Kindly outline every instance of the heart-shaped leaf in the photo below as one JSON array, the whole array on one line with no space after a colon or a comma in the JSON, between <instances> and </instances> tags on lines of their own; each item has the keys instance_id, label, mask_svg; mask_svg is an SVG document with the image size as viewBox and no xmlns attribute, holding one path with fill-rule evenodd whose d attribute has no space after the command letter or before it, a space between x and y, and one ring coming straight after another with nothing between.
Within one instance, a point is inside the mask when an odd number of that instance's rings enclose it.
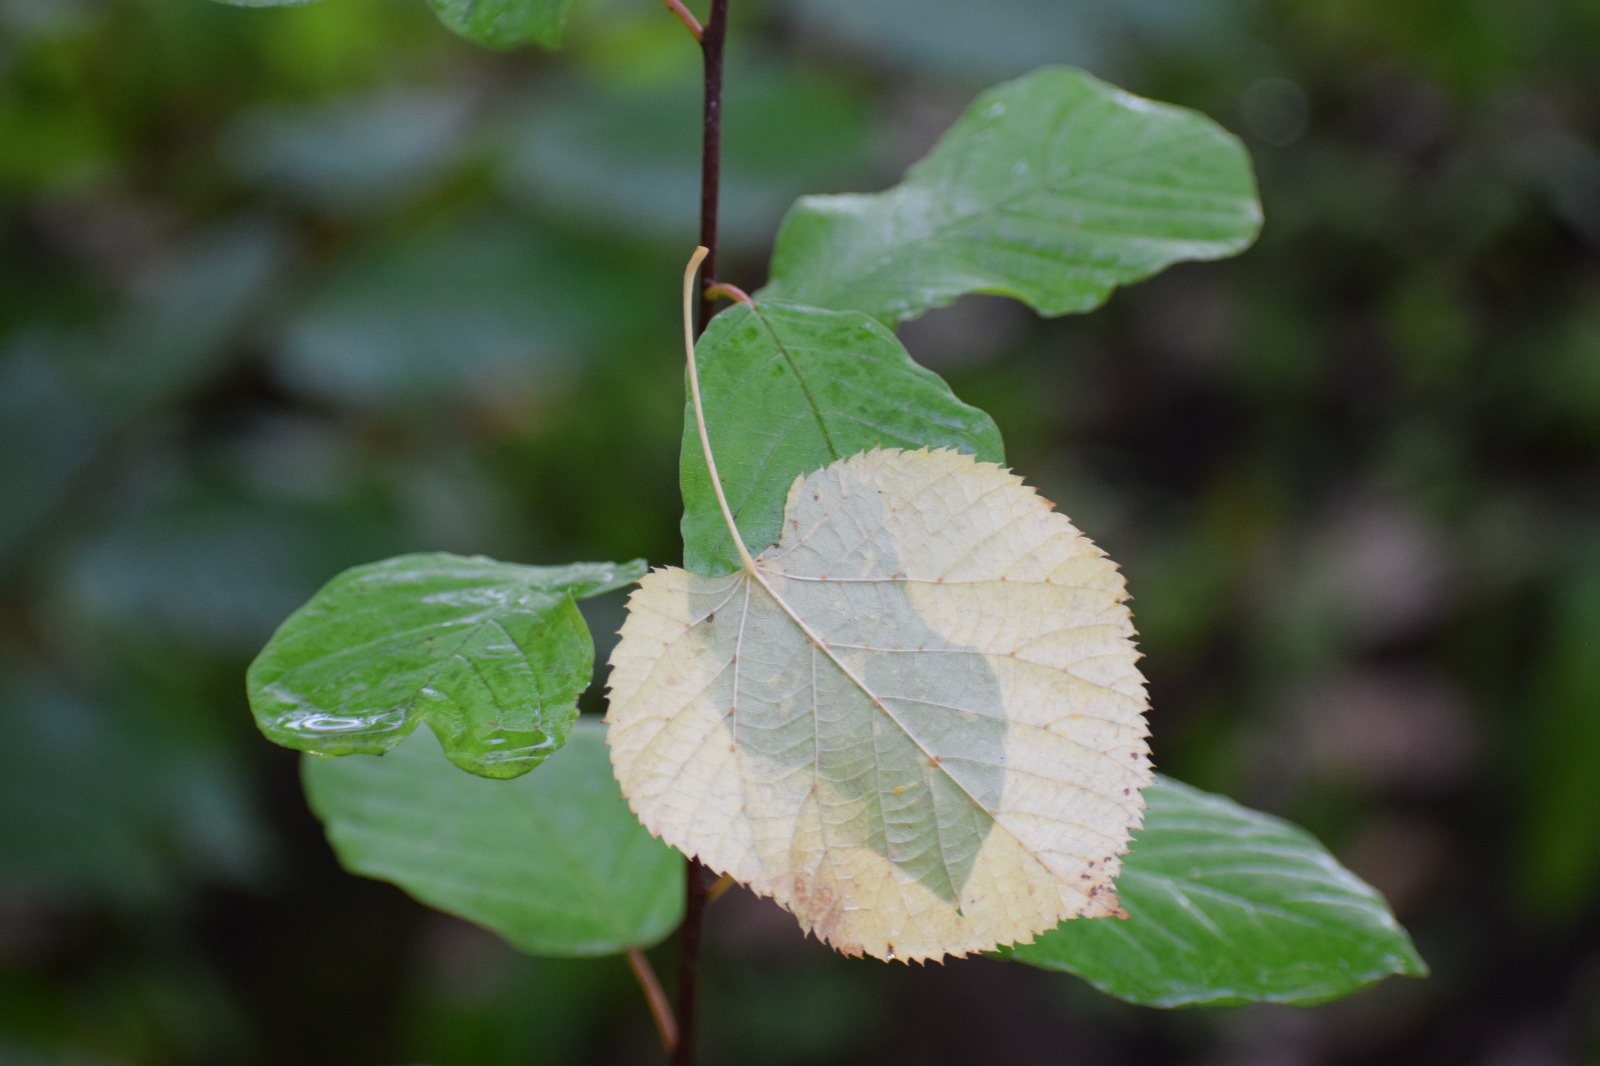
<instances>
[{"instance_id":1,"label":"heart-shaped leaf","mask_svg":"<svg viewBox=\"0 0 1600 1066\"><path fill-rule=\"evenodd\" d=\"M672 568L652 572L634 595L612 662L609 743L622 792L651 832L788 907L806 928L844 953L913 960L968 953L1031 937L1067 917L1119 914L1111 885L1150 776L1143 715L1145 702L1122 580L1113 564L1045 501L1002 468L950 451L879 450L844 459L793 483L780 542L730 576L710 579Z\"/></svg>"}]
</instances>

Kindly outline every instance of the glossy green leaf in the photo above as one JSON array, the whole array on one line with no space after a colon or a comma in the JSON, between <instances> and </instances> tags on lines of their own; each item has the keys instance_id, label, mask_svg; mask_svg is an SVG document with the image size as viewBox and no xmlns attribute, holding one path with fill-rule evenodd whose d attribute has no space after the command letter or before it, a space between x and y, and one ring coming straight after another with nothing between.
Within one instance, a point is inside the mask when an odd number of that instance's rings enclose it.
<instances>
[{"instance_id":1,"label":"glossy green leaf","mask_svg":"<svg viewBox=\"0 0 1600 1066\"><path fill-rule=\"evenodd\" d=\"M429 723L452 763L481 776L507 778L528 772L560 747L577 716L576 700L592 679L593 640L573 600L623 587L644 574L644 562L535 567L437 553L402 556L344 571L286 620L250 668L246 684L258 725L271 740L295 749L325 755L380 754L393 748L423 722Z\"/></svg>"},{"instance_id":2,"label":"glossy green leaf","mask_svg":"<svg viewBox=\"0 0 1600 1066\"><path fill-rule=\"evenodd\" d=\"M872 447L951 448L997 464L1003 462L1003 444L990 416L958 400L939 376L915 364L891 332L866 315L763 301L727 310L714 318L695 349L709 433L733 514L752 552L759 552L779 539L786 495L795 477ZM691 411L686 413L681 462L685 567L693 572L717 576L738 568L739 559L712 492Z\"/></svg>"},{"instance_id":3,"label":"glossy green leaf","mask_svg":"<svg viewBox=\"0 0 1600 1066\"><path fill-rule=\"evenodd\" d=\"M863 310L893 325L973 292L1013 295L1047 316L1086 311L1101 304L1116 286L1138 281L1177 261L1221 258L1251 243L1262 221L1247 154L1234 137L1200 114L1138 98L1074 69L1047 68L983 93L927 157L910 169L903 183L881 194L803 197L789 213L779 234L766 296L830 308Z\"/></svg>"},{"instance_id":4,"label":"glossy green leaf","mask_svg":"<svg viewBox=\"0 0 1600 1066\"><path fill-rule=\"evenodd\" d=\"M1144 792L1148 806L1145 828L1136 833L1115 888L1128 920L1069 921L1009 954L1034 966L1074 973L1107 993L1137 1004L1167 1007L1267 1002L1309 1004L1341 996L1390 974L1425 976L1427 968L1379 894L1344 868L1308 833L1283 821L1164 777Z\"/></svg>"},{"instance_id":5,"label":"glossy green leaf","mask_svg":"<svg viewBox=\"0 0 1600 1066\"><path fill-rule=\"evenodd\" d=\"M571 0L427 0L439 19L455 33L484 46L504 50L531 43L554 47L560 43Z\"/></svg>"},{"instance_id":6,"label":"glossy green leaf","mask_svg":"<svg viewBox=\"0 0 1600 1066\"><path fill-rule=\"evenodd\" d=\"M491 782L460 774L439 759L437 742L426 728L382 759L305 759L302 772L307 795L342 863L351 871L396 884L422 902L491 929L524 951L540 955L595 956L651 944L665 937L680 921L682 909L682 857L651 837L626 806L609 767L601 725L586 720L577 725L563 750L537 773L512 782Z\"/></svg>"}]
</instances>

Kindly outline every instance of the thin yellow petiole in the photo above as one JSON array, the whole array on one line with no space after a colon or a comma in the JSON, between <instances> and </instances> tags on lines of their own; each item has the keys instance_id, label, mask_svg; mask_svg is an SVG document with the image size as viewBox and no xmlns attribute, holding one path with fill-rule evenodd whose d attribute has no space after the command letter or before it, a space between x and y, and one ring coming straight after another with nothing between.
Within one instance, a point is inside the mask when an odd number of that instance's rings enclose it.
<instances>
[{"instance_id":1,"label":"thin yellow petiole","mask_svg":"<svg viewBox=\"0 0 1600 1066\"><path fill-rule=\"evenodd\" d=\"M740 557L744 571L766 591L773 601L796 625L813 645L823 652L848 679L869 696L872 690L840 659L829 643L816 633L774 589L747 549L733 516L718 474L710 444L700 391L692 325L694 274L708 253L702 245L692 255L685 272L683 290L683 320L690 393L703 454L712 486L731 537Z\"/></svg>"},{"instance_id":2,"label":"thin yellow petiole","mask_svg":"<svg viewBox=\"0 0 1600 1066\"><path fill-rule=\"evenodd\" d=\"M713 902L722 896L737 883L731 875L725 873L707 889L707 903Z\"/></svg>"},{"instance_id":3,"label":"thin yellow petiole","mask_svg":"<svg viewBox=\"0 0 1600 1066\"><path fill-rule=\"evenodd\" d=\"M756 563L745 546L733 516L720 480L710 444L702 402L695 355L692 319L694 278L697 269L708 253L706 247L697 247L686 269L683 286L683 320L690 393L701 445L711 483L728 529L745 569L752 574L756 575Z\"/></svg>"}]
</instances>

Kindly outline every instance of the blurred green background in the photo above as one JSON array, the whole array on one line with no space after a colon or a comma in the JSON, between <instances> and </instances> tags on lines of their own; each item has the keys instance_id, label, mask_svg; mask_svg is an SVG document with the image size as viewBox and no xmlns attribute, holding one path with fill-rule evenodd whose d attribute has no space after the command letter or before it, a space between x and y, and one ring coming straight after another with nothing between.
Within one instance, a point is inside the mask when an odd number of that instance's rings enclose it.
<instances>
[{"instance_id":1,"label":"blurred green background","mask_svg":"<svg viewBox=\"0 0 1600 1066\"><path fill-rule=\"evenodd\" d=\"M674 305L697 202L697 51L654 0L581 0L563 52L488 53L449 36L419 0L337 0L278 12L231 9L199 0L0 0L0 1064L647 1063L660 1059L639 995L622 961L544 962L337 868L299 794L295 756L258 738L243 700L243 669L279 620L340 568L400 551L442 549L537 563L639 557L675 563L681 370ZM1066 978L987 960L915 969L833 957L768 905L734 894L712 909L703 1039L708 1063L1556 1064L1600 1062L1600 7L1589 0L1093 0L733 0L722 279L756 288L776 221L796 194L887 186L983 86L1046 63L1077 63L1138 93L1204 110L1248 142L1268 219L1260 244L1235 261L1174 268L1086 317L1044 323L1003 300L969 299L903 329L909 348L999 421L1015 465L1125 566L1148 659L1157 763L1178 777L1300 821L1386 894L1435 971L1323 1007L1164 1013L1119 1005ZM603 659L622 614L616 595L588 608Z\"/></svg>"}]
</instances>

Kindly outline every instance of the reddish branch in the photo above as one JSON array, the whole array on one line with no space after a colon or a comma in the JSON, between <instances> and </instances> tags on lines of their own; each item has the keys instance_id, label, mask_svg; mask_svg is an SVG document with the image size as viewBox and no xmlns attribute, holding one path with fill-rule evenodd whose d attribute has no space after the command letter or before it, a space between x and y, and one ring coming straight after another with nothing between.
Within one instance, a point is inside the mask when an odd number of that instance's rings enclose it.
<instances>
[{"instance_id":1,"label":"reddish branch","mask_svg":"<svg viewBox=\"0 0 1600 1066\"><path fill-rule=\"evenodd\" d=\"M708 250L700 277L708 279L716 277L722 108L723 66L726 36L728 0L712 0L708 20L697 34L703 54L704 90L700 244ZM704 911L708 899L706 867L691 858L686 867L685 916L679 932L679 957L676 1010L677 1039L671 1058L673 1066L693 1066L695 1059L695 1031L696 1003ZM713 296L703 287L697 318L697 332L703 332L713 312Z\"/></svg>"}]
</instances>

